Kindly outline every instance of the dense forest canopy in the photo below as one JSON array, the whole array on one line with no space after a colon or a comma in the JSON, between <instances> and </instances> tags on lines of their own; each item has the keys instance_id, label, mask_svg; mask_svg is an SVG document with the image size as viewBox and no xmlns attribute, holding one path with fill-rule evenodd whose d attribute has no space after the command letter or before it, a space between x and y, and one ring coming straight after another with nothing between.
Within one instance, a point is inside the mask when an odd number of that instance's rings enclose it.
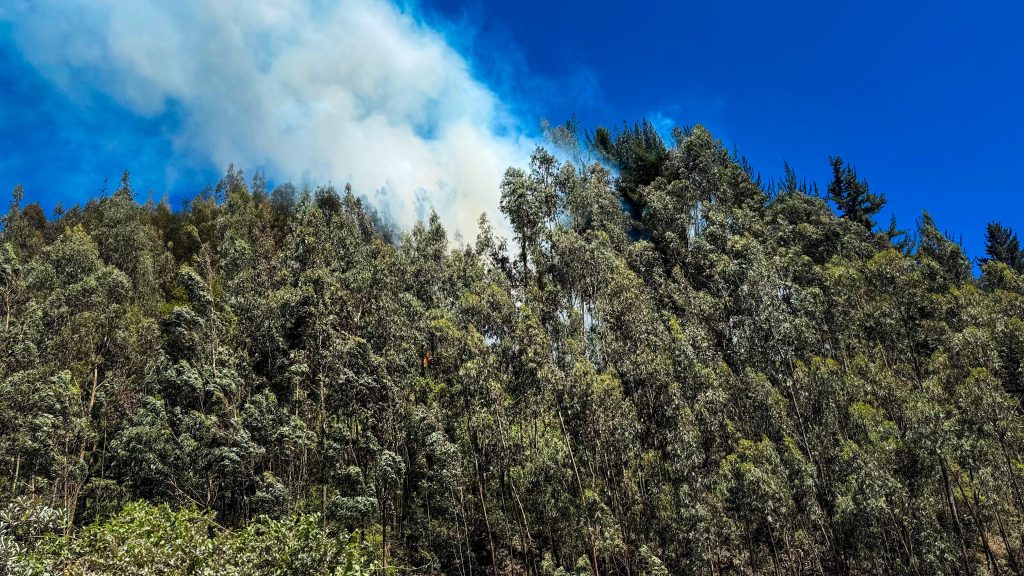
<instances>
[{"instance_id":1,"label":"dense forest canopy","mask_svg":"<svg viewBox=\"0 0 1024 576\"><path fill-rule=\"evenodd\" d=\"M1014 231L993 222L978 277L960 246L923 213L912 233L874 221L885 200L842 158L831 159L835 179L821 193L787 168L784 181L765 183L701 127L677 131L668 146L649 123L588 133L571 121L548 130L562 156L538 148L529 166L509 168L501 187L501 207L514 235L503 240L484 216L474 242L455 243L436 216L405 231L392 231L349 189L276 187L233 170L178 211L165 202L138 204L127 173L114 193L48 216L16 188L0 237L0 557L9 573L594 575L739 574L1020 574L1024 556L1024 422L1018 402L1024 389L1024 258Z\"/></svg>"}]
</instances>

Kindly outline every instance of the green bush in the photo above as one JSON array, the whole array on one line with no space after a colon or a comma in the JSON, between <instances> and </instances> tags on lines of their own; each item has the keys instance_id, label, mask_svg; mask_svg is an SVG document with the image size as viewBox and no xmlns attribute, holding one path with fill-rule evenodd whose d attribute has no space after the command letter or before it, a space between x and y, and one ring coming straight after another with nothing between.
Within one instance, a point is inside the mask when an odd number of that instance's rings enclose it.
<instances>
[{"instance_id":1,"label":"green bush","mask_svg":"<svg viewBox=\"0 0 1024 576\"><path fill-rule=\"evenodd\" d=\"M130 575L334 575L357 576L370 573L366 547L360 540L359 534L336 534L325 528L319 515L313 514L278 520L260 518L241 529L226 530L217 525L212 514L191 508L174 510L169 506L136 502L128 505L114 517L88 525L75 536L50 535L41 539L30 539L8 524L8 532L19 545L7 557L7 571L13 574ZM27 515L26 524L34 521Z\"/></svg>"}]
</instances>

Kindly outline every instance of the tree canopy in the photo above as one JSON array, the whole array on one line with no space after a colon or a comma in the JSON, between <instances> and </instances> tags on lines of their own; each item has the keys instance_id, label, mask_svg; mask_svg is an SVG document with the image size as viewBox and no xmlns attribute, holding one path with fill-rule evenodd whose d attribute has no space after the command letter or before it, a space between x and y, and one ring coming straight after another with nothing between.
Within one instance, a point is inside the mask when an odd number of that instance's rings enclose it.
<instances>
[{"instance_id":1,"label":"tree canopy","mask_svg":"<svg viewBox=\"0 0 1024 576\"><path fill-rule=\"evenodd\" d=\"M174 210L167 201L138 203L127 173L116 192L48 217L16 188L0 234L0 559L9 573L574 575L579 574L1020 574L1024 532L1024 280L1016 235L998 223L988 227L988 253L976 278L964 251L924 212L913 234L874 228L883 201L849 165L835 157L826 199L788 168L784 183L765 185L701 125L678 131L667 146L648 121L617 131L561 126L560 143L578 146L573 163L538 148L529 166L510 167L501 186L501 207L514 235L503 239L484 216L475 242L453 241L436 215L405 231L391 231L351 189L276 187L231 167L219 182Z\"/></svg>"}]
</instances>

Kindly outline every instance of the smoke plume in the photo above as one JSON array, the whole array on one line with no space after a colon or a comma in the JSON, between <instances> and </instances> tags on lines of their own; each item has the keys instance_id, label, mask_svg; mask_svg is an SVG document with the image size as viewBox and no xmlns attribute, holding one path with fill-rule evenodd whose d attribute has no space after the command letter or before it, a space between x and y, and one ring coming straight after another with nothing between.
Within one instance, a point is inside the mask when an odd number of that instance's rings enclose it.
<instances>
[{"instance_id":1,"label":"smoke plume","mask_svg":"<svg viewBox=\"0 0 1024 576\"><path fill-rule=\"evenodd\" d=\"M451 47L444 36L420 22L411 11L382 0L174 0L39 0L0 7L0 19L8 22L20 51L43 75L69 95L101 94L140 116L175 115L174 146L217 166L261 167L274 180L349 183L405 227L435 208L448 225L471 238L480 212L497 213L499 179L507 165L524 163L532 145L496 94L475 77L469 63Z\"/></svg>"}]
</instances>

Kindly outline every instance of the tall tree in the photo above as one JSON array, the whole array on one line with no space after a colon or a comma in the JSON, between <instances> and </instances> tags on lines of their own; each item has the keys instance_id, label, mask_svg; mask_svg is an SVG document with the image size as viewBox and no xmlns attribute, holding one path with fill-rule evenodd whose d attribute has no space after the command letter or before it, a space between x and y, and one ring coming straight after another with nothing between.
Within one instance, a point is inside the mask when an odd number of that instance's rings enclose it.
<instances>
[{"instance_id":1,"label":"tall tree","mask_svg":"<svg viewBox=\"0 0 1024 576\"><path fill-rule=\"evenodd\" d=\"M833 179L827 189L828 198L837 206L841 217L857 223L870 230L874 228L875 224L873 218L885 204L885 196L870 192L868 182L859 178L855 169L838 156L834 156L829 159L833 173Z\"/></svg>"},{"instance_id":2,"label":"tall tree","mask_svg":"<svg viewBox=\"0 0 1024 576\"><path fill-rule=\"evenodd\" d=\"M588 139L589 146L597 152L598 156L618 170L618 188L623 197L638 209L642 208L645 203L641 188L652 182L660 175L662 168L668 157L668 147L650 120L644 119L632 126L625 125L619 130L612 130L605 127L598 127Z\"/></svg>"},{"instance_id":3,"label":"tall tree","mask_svg":"<svg viewBox=\"0 0 1024 576\"><path fill-rule=\"evenodd\" d=\"M1001 262L1020 272L1024 272L1024 254L1021 250L1017 235L1011 228L1005 226L998 222L992 222L987 225L986 230L985 248L986 256L979 259L981 265L991 261Z\"/></svg>"}]
</instances>

